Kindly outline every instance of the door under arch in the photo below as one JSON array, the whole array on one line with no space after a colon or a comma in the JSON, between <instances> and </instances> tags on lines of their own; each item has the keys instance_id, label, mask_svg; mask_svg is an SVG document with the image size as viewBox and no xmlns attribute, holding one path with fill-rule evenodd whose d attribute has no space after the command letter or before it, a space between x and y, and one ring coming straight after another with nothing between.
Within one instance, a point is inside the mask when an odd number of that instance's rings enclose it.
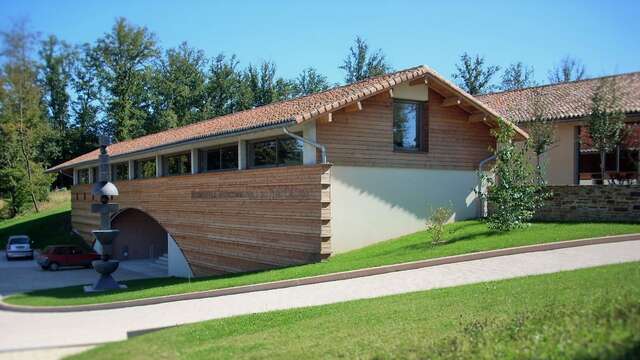
<instances>
[{"instance_id":1,"label":"door under arch","mask_svg":"<svg viewBox=\"0 0 640 360\"><path fill-rule=\"evenodd\" d=\"M137 209L126 209L116 215L112 220L112 228L120 230L119 234L115 240L113 246L113 257L119 260L157 258L167 252L167 233L161 225L154 219L146 213Z\"/></svg>"}]
</instances>

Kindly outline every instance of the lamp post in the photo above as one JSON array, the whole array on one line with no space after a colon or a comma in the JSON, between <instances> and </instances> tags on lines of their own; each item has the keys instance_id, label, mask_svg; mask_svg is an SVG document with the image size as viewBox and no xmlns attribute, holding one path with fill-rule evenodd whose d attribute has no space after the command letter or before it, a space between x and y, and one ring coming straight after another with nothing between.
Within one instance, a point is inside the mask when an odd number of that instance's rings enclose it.
<instances>
[{"instance_id":1,"label":"lamp post","mask_svg":"<svg viewBox=\"0 0 640 360\"><path fill-rule=\"evenodd\" d=\"M92 195L96 196L100 199L100 203L94 203L91 207L91 212L100 214L100 229L91 231L98 242L99 241L102 248L101 259L92 262L93 268L100 274L100 278L92 285L88 285L84 287L84 292L98 292L126 288L126 286L117 283L111 274L116 271L119 265L119 261L111 259L114 238L115 239L120 231L116 229L111 229L111 214L118 210L118 204L110 202L111 197L119 195L118 190L114 184L109 181L110 166L109 161L109 156L106 149L109 144L109 139L105 136L100 136L100 143L99 168L98 181L94 185L92 189Z\"/></svg>"}]
</instances>

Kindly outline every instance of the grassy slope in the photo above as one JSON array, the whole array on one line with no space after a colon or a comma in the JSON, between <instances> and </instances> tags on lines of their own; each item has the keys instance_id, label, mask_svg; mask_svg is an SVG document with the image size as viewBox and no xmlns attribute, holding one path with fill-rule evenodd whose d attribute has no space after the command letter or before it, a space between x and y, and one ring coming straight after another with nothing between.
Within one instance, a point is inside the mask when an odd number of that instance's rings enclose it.
<instances>
[{"instance_id":1,"label":"grassy slope","mask_svg":"<svg viewBox=\"0 0 640 360\"><path fill-rule=\"evenodd\" d=\"M223 358L449 358L453 359L538 358L638 358L640 351L640 262L618 265L421 292L337 304L236 317L182 326L99 347L75 357L79 359L100 359L121 358L134 359L185 358L192 359Z\"/></svg>"},{"instance_id":2,"label":"grassy slope","mask_svg":"<svg viewBox=\"0 0 640 360\"><path fill-rule=\"evenodd\" d=\"M12 304L40 306L52 306L86 304L135 299L213 289L324 274L336 272L412 261L523 245L618 234L640 232L640 224L579 223L537 223L526 229L513 231L508 233L494 233L487 229L486 225L478 221L464 221L447 226L449 243L436 246L430 245L430 236L425 232L420 232L370 246L365 248L334 256L325 262L248 274L232 275L188 281L184 279L169 278L126 281L128 289L123 291L99 294L85 294L80 286L37 291L30 293L13 295L3 300Z\"/></svg>"},{"instance_id":3,"label":"grassy slope","mask_svg":"<svg viewBox=\"0 0 640 360\"><path fill-rule=\"evenodd\" d=\"M8 236L24 234L29 235L31 239L35 242L35 248L42 248L51 244L77 243L78 240L70 235L70 193L67 191L51 192L49 202L41 204L41 211L38 213L31 211L13 218L0 221L0 246L4 249Z\"/></svg>"}]
</instances>

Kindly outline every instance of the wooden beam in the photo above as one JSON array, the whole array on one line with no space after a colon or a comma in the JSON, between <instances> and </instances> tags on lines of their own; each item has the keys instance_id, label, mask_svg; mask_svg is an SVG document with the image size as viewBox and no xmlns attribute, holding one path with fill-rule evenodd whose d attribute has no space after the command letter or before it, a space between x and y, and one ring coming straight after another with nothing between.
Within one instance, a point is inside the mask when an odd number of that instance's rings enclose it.
<instances>
[{"instance_id":1,"label":"wooden beam","mask_svg":"<svg viewBox=\"0 0 640 360\"><path fill-rule=\"evenodd\" d=\"M331 123L333 121L332 117L332 113L330 112L326 114L326 118L328 123Z\"/></svg>"},{"instance_id":2,"label":"wooden beam","mask_svg":"<svg viewBox=\"0 0 640 360\"><path fill-rule=\"evenodd\" d=\"M359 101L356 102L346 107L345 108L345 112L352 112L361 111L362 109L362 103Z\"/></svg>"},{"instance_id":3,"label":"wooden beam","mask_svg":"<svg viewBox=\"0 0 640 360\"><path fill-rule=\"evenodd\" d=\"M392 99L393 97L393 89L391 89L393 88L389 89L389 95Z\"/></svg>"},{"instance_id":4,"label":"wooden beam","mask_svg":"<svg viewBox=\"0 0 640 360\"><path fill-rule=\"evenodd\" d=\"M412 86L424 85L428 85L428 80L426 76L422 78L415 79L409 82L409 85Z\"/></svg>"},{"instance_id":5,"label":"wooden beam","mask_svg":"<svg viewBox=\"0 0 640 360\"><path fill-rule=\"evenodd\" d=\"M445 107L456 106L461 104L461 100L459 97L453 96L455 97L449 97L444 99L442 103L442 106Z\"/></svg>"},{"instance_id":6,"label":"wooden beam","mask_svg":"<svg viewBox=\"0 0 640 360\"><path fill-rule=\"evenodd\" d=\"M487 120L487 118L486 114L482 113L474 113L470 115L468 121L473 123L478 122L482 122Z\"/></svg>"}]
</instances>

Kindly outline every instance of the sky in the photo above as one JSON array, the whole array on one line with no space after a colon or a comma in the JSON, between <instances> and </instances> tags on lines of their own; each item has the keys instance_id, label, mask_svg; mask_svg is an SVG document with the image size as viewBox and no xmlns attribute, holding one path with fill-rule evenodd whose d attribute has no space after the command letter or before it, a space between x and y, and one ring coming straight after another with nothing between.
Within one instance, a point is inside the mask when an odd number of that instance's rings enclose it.
<instances>
[{"instance_id":1,"label":"sky","mask_svg":"<svg viewBox=\"0 0 640 360\"><path fill-rule=\"evenodd\" d=\"M16 19L27 18L32 30L45 35L54 34L68 42L76 44L91 42L109 31L117 17L123 16L136 25L145 26L156 34L163 48L175 47L184 41L203 50L210 58L219 53L237 54L242 66L266 60L275 62L280 76L291 78L310 65L327 76L332 83L343 81L344 73L338 68L357 34L366 39L372 48L382 48L394 70L425 64L450 79L461 53L480 54L488 63L503 67L519 61L534 67L537 82L546 83L548 71L567 54L582 61L590 77L640 70L640 0L574 1L567 0L507 1L327 1L141 1L76 1L0 0L0 30L7 30Z\"/></svg>"}]
</instances>

